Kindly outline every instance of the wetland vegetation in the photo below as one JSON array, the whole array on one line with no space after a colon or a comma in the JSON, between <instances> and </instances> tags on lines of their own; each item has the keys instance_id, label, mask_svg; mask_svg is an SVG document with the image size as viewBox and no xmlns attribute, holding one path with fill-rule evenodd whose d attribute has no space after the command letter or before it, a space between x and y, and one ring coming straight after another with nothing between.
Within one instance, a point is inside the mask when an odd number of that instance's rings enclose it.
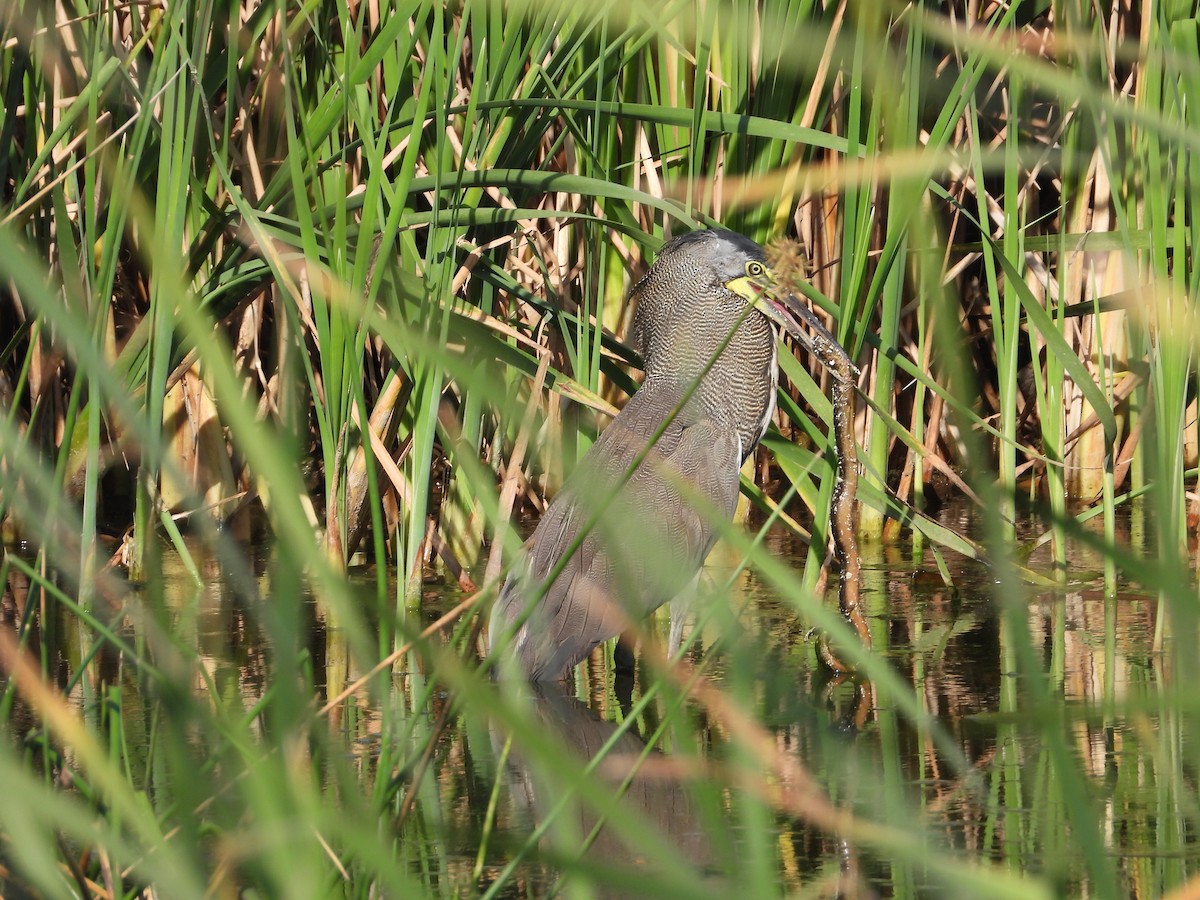
<instances>
[{"instance_id":1,"label":"wetland vegetation","mask_svg":"<svg viewBox=\"0 0 1200 900\"><path fill-rule=\"evenodd\" d=\"M1200 22L1194 5L1062 2L954 3L464 0L57 3L12 0L0 5L0 528L0 894L15 897L729 896L731 884L747 896L1192 897L1199 891L1196 531ZM480 635L501 579L533 522L639 378L626 294L668 236L717 222L764 244L856 363L860 585L870 649L839 614L828 553L837 465L829 373L803 348L786 345L774 426L742 473L742 511L722 534L682 629L657 615L633 677L616 677L609 646L557 690L493 683ZM823 640L856 670L835 675L822 663Z\"/></svg>"}]
</instances>

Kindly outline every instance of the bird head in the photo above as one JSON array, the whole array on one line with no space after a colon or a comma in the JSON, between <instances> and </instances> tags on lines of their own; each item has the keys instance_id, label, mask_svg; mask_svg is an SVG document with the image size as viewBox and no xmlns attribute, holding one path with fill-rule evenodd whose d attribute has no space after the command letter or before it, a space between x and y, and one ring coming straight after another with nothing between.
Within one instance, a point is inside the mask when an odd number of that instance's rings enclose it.
<instances>
[{"instance_id":1,"label":"bird head","mask_svg":"<svg viewBox=\"0 0 1200 900\"><path fill-rule=\"evenodd\" d=\"M849 371L857 375L857 370L837 342L811 310L780 284L770 267L763 247L745 236L723 229L708 229L688 233L674 239L664 246L655 264L634 290L639 296L639 317L642 329L654 326L656 318L665 312L657 307L664 297L662 285L669 282L675 288L665 295L672 297L674 307L669 315L678 315L681 311L678 305L686 296L690 301L697 296L736 295L746 306L762 315L777 329L790 335L824 363L836 355L849 365ZM642 310L648 300L651 308ZM686 282L689 290L680 290ZM640 329L635 319L635 332Z\"/></svg>"}]
</instances>

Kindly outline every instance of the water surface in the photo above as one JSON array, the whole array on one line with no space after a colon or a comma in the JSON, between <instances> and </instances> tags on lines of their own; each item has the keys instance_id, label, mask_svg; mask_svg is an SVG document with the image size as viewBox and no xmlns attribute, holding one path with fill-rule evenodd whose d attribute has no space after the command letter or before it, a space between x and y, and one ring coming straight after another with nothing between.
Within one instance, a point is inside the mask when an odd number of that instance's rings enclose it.
<instances>
[{"instance_id":1,"label":"water surface","mask_svg":"<svg viewBox=\"0 0 1200 900\"><path fill-rule=\"evenodd\" d=\"M439 678L440 662L465 646L441 633L428 648L399 655L386 681L323 708L360 674L346 633L308 604L307 626L281 654L268 593L279 584L266 557L251 572L263 593L253 606L216 561L204 562L204 587L195 591L179 565L167 558L161 583L164 634L196 662L191 701L164 696L111 646L101 650L98 677L63 683L84 718L119 729L133 780L151 795L210 816L211 786L181 778L162 733L179 721L184 744L198 755L213 753L197 708L223 704L244 714L265 753L295 751L276 744L280 678L316 686L316 696L297 694L295 714L323 723L305 754L330 793L347 797L348 814L378 815L381 828L394 830L395 859L431 894L542 897L587 881L602 885L601 896L653 896L686 883L692 896L810 891L827 896L961 896L962 884L943 865L972 861L1041 876L1054 894L1093 894L1106 866L1127 896L1156 896L1197 873L1195 700L1173 683L1167 654L1154 651L1158 599L1123 583L1105 592L1102 560L1077 541L1068 548L1070 570L1065 587L1017 587L981 563L946 552L943 574L928 546L911 541L864 549L864 590L875 646L897 679L890 684L837 680L818 663L816 637L787 598L719 549L710 561L708 581L733 587L699 603L683 632L689 664L769 737L768 754L815 791L811 810L779 801L804 787L770 772L747 750L750 734L641 662L631 679L617 677L600 651L565 686L533 692ZM457 589L430 583L420 606L404 612L408 634L432 622L463 599ZM9 723L16 738L37 747L37 718L16 702ZM784 534L767 537L771 553L800 570L805 548ZM971 508L958 504L943 512L943 523L966 535L980 531ZM61 672L77 672L80 641L63 622ZM1138 551L1148 540L1134 513L1122 519L1120 541ZM122 634L147 654L144 622L118 617ZM1033 571L1054 575L1048 543L1023 561ZM367 605L377 595L373 572L356 572ZM669 609L652 623L661 645L671 641ZM236 766L217 756L209 769L215 784ZM821 818L826 805L855 824L842 829ZM12 573L5 604L15 615L20 585ZM1032 521L1017 532L1024 547L1037 537ZM219 798L230 821L247 812ZM1103 849L1097 858L1085 850L1092 837Z\"/></svg>"}]
</instances>

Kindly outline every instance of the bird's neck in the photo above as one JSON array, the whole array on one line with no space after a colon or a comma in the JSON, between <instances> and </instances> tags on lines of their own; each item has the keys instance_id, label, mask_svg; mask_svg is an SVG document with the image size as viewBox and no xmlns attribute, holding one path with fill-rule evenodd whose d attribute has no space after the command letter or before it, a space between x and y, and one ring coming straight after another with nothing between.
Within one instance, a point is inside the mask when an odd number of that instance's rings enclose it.
<instances>
[{"instance_id":1,"label":"bird's neck","mask_svg":"<svg viewBox=\"0 0 1200 900\"><path fill-rule=\"evenodd\" d=\"M776 339L770 326L744 335L739 331L720 354L713 358L716 348L710 349L674 345L669 353L657 354L647 360L646 378L641 390L649 390L666 399L672 407L679 406L685 422L706 418L737 433L744 458L750 454L765 432L774 413L777 381Z\"/></svg>"}]
</instances>

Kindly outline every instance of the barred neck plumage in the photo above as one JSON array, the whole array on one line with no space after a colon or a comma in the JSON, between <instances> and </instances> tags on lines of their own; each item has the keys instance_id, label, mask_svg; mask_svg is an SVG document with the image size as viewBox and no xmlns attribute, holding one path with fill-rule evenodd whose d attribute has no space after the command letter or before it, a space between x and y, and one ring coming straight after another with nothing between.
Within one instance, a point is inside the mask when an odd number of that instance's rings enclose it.
<instances>
[{"instance_id":1,"label":"barred neck plumage","mask_svg":"<svg viewBox=\"0 0 1200 900\"><path fill-rule=\"evenodd\" d=\"M694 382L699 379L683 412L684 421L708 418L738 433L743 459L750 454L765 432L774 412L777 384L777 336L772 326L760 315L752 313L742 324L718 357L708 365L724 339L704 340L710 330L700 327L671 344L668 352L651 353L646 358L646 378L642 388L669 397L671 407L685 396Z\"/></svg>"},{"instance_id":2,"label":"barred neck plumage","mask_svg":"<svg viewBox=\"0 0 1200 900\"><path fill-rule=\"evenodd\" d=\"M760 256L762 248L734 234L697 232L677 239L664 247L657 262L631 293L636 304L633 337L645 360L646 388L670 393L674 401L685 394L690 384L700 381L691 399L688 415L708 418L736 432L745 458L762 437L774 407L777 379L776 328L761 312L747 308L746 299L726 287L726 282L741 272L741 268L727 269L713 263L713 257L734 248L749 256Z\"/></svg>"}]
</instances>

